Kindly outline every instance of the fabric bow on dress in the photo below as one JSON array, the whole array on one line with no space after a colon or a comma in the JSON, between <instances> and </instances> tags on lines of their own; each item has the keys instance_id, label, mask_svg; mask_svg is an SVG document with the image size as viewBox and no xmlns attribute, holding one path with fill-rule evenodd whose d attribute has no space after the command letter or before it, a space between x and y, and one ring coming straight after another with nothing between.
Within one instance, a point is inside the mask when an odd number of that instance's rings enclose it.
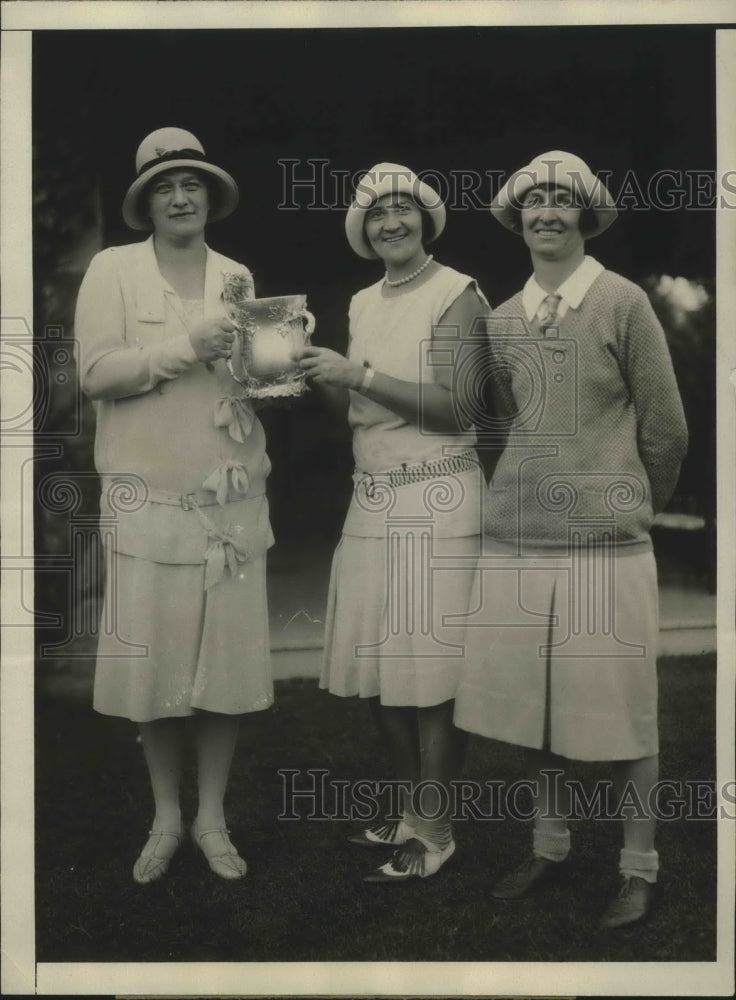
<instances>
[{"instance_id":1,"label":"fabric bow on dress","mask_svg":"<svg viewBox=\"0 0 736 1000\"><path fill-rule=\"evenodd\" d=\"M216 427L227 427L230 437L240 443L244 443L245 439L252 431L255 415L251 404L245 397L233 396L227 396L219 398L215 405L214 421Z\"/></svg>"},{"instance_id":2,"label":"fabric bow on dress","mask_svg":"<svg viewBox=\"0 0 736 1000\"><path fill-rule=\"evenodd\" d=\"M227 459L203 482L202 489L215 493L218 504L223 507L227 502L230 490L243 495L247 494L249 487L249 480L245 465L232 459Z\"/></svg>"},{"instance_id":3,"label":"fabric bow on dress","mask_svg":"<svg viewBox=\"0 0 736 1000\"><path fill-rule=\"evenodd\" d=\"M250 554L230 527L220 530L212 525L208 533L210 542L205 554L205 590L209 589L220 581L224 575L226 566L230 569L231 576L235 576L238 570L238 564L246 561Z\"/></svg>"}]
</instances>

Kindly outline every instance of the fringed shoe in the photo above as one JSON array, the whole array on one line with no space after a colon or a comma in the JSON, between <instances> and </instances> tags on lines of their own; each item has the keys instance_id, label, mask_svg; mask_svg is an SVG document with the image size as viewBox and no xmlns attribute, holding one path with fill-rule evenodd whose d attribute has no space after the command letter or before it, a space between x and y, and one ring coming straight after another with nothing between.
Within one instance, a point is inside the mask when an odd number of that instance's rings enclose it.
<instances>
[{"instance_id":1,"label":"fringed shoe","mask_svg":"<svg viewBox=\"0 0 736 1000\"><path fill-rule=\"evenodd\" d=\"M371 848L387 846L394 847L405 844L414 834L414 830L402 819L400 820L378 820L374 824L347 838L350 843Z\"/></svg>"},{"instance_id":2,"label":"fringed shoe","mask_svg":"<svg viewBox=\"0 0 736 1000\"><path fill-rule=\"evenodd\" d=\"M436 874L455 852L456 846L453 840L442 850L433 850L414 835L395 851L387 862L363 877L364 882L376 884L396 884L405 882L415 878L425 878Z\"/></svg>"}]
</instances>

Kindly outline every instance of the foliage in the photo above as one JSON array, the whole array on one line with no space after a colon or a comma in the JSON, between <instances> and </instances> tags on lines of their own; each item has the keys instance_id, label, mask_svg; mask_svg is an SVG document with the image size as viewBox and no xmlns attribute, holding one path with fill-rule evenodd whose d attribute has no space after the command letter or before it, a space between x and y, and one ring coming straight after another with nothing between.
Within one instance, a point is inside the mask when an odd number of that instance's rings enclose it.
<instances>
[{"instance_id":1,"label":"foliage","mask_svg":"<svg viewBox=\"0 0 736 1000\"><path fill-rule=\"evenodd\" d=\"M69 616L71 603L96 597L84 592L85 585L79 573L69 574L62 564L71 551L70 517L94 514L97 508L98 485L93 472L94 417L89 402L83 398L77 378L73 331L74 309L81 276L100 239L100 222L97 201L97 179L90 165L94 161L79 134L60 135L43 125L49 111L41 109L38 120L34 119L33 178L34 294L34 362L36 407L34 421L37 445L49 443L58 450L58 455L45 458L40 447L34 468L36 501L34 508L36 554L54 556L60 563L37 575L36 604L39 613L54 613ZM84 130L85 116L81 114L75 125L81 134ZM66 487L54 489L49 485L64 478Z\"/></svg>"},{"instance_id":2,"label":"foliage","mask_svg":"<svg viewBox=\"0 0 736 1000\"><path fill-rule=\"evenodd\" d=\"M698 514L711 522L715 515L716 464L715 459L715 295L713 282L700 282L663 275L649 278L645 286L654 309L665 331L685 411L690 437L689 450L683 465L676 496L671 507L687 513Z\"/></svg>"}]
</instances>

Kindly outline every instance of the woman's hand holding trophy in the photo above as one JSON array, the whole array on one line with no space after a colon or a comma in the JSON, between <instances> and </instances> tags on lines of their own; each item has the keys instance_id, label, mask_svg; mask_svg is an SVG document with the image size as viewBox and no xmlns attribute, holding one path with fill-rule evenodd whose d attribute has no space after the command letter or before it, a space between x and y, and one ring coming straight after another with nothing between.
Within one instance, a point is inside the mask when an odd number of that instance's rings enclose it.
<instances>
[{"instance_id":1,"label":"woman's hand holding trophy","mask_svg":"<svg viewBox=\"0 0 736 1000\"><path fill-rule=\"evenodd\" d=\"M295 354L301 368L309 379L313 382L339 388L359 390L364 382L366 368L349 360L334 350L308 345Z\"/></svg>"},{"instance_id":2,"label":"woman's hand holding trophy","mask_svg":"<svg viewBox=\"0 0 736 1000\"><path fill-rule=\"evenodd\" d=\"M207 363L223 358L229 358L232 352L236 327L229 319L224 317L216 319L206 319L197 324L191 331L189 337L198 360Z\"/></svg>"}]
</instances>

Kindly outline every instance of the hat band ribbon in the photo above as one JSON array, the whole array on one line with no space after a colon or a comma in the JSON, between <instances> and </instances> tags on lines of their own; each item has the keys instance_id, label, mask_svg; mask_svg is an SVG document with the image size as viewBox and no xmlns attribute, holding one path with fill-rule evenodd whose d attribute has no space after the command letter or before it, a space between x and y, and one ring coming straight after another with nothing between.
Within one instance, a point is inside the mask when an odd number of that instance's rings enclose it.
<instances>
[{"instance_id":1,"label":"hat band ribbon","mask_svg":"<svg viewBox=\"0 0 736 1000\"><path fill-rule=\"evenodd\" d=\"M163 162L173 160L185 159L206 160L205 154L197 150L184 148L186 149L168 151L153 159L148 161L142 165L138 172L138 178L146 172L155 166Z\"/></svg>"}]
</instances>

